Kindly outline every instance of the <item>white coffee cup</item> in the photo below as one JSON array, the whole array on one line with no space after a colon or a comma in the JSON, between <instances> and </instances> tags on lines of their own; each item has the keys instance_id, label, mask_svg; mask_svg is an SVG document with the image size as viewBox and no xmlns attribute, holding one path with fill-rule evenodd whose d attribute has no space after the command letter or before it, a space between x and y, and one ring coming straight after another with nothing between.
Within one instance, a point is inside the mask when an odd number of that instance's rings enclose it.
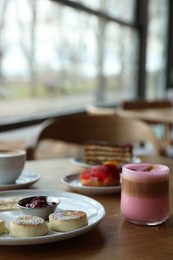
<instances>
[{"instance_id":1,"label":"white coffee cup","mask_svg":"<svg viewBox=\"0 0 173 260\"><path fill-rule=\"evenodd\" d=\"M20 175L21 174L25 164L26 158L26 154L25 150L13 149L0 149L0 185L6 184L10 184L15 183L15 181Z\"/></svg>"}]
</instances>

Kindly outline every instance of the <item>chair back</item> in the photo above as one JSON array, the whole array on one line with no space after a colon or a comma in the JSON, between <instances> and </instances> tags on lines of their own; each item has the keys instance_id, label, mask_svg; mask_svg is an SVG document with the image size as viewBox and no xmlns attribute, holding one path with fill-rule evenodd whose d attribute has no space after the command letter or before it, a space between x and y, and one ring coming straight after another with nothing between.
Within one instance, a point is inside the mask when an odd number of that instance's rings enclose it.
<instances>
[{"instance_id":1,"label":"chair back","mask_svg":"<svg viewBox=\"0 0 173 260\"><path fill-rule=\"evenodd\" d=\"M67 117L60 117L56 119L51 120L47 120L41 124L32 139L32 143L30 143L27 149L27 159L35 159L35 152L38 145L41 140L46 139L51 139L64 141L68 143L80 144L82 145L89 140L104 141L112 142L117 143L136 143L147 142L151 143L156 153L159 154L159 144L150 127L147 123L137 120L129 118L122 117L111 115L99 115L91 116L87 114L83 115L71 115Z\"/></svg>"}]
</instances>

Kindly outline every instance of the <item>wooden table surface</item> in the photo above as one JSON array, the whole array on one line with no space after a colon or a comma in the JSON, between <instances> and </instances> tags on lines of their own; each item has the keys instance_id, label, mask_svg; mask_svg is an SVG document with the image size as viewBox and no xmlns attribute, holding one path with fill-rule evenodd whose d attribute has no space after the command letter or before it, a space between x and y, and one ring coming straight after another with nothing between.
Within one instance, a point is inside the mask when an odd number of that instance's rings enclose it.
<instances>
[{"instance_id":1,"label":"wooden table surface","mask_svg":"<svg viewBox=\"0 0 173 260\"><path fill-rule=\"evenodd\" d=\"M35 245L20 245L14 246L0 245L0 259L31 259L95 259L127 259L131 260L140 259L173 259L173 176L173 161L162 157L143 156L142 161L165 164L169 166L171 170L170 179L170 217L164 224L152 227L139 226L129 223L121 216L120 209L120 193L116 194L98 195L89 195L93 198L100 202L105 207L106 215L102 222L99 225L89 232L79 236L65 240L51 243ZM70 164L69 159L60 159L56 160L32 161L26 162L26 168L38 172L41 176L40 180L29 188L32 189L46 189L72 192L60 182L61 177L67 174L77 172L75 171L80 169Z\"/></svg>"},{"instance_id":2,"label":"wooden table surface","mask_svg":"<svg viewBox=\"0 0 173 260\"><path fill-rule=\"evenodd\" d=\"M171 108L156 108L138 109L134 109L128 110L118 109L114 111L118 113L118 114L122 116L126 116L140 119L145 121L149 123L158 123L172 125L173 123L173 107Z\"/></svg>"}]
</instances>

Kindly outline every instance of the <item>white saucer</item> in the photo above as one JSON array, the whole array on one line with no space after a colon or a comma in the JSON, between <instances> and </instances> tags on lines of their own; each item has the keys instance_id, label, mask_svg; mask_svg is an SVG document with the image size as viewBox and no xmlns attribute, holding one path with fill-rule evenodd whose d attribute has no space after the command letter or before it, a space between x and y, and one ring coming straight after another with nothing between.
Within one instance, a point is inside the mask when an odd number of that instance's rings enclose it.
<instances>
[{"instance_id":1,"label":"white saucer","mask_svg":"<svg viewBox=\"0 0 173 260\"><path fill-rule=\"evenodd\" d=\"M78 157L76 158L71 158L70 161L74 166L78 166L84 168L88 168L94 165L86 164L83 159L83 158ZM132 163L137 163L141 162L141 159L138 157L134 156L132 159Z\"/></svg>"},{"instance_id":2,"label":"white saucer","mask_svg":"<svg viewBox=\"0 0 173 260\"><path fill-rule=\"evenodd\" d=\"M89 195L96 194L105 194L116 193L120 192L121 188L121 185L113 186L96 187L94 186L84 186L80 183L79 178L79 173L75 173L77 174L73 174L67 175L61 179L62 183L64 184L74 191L76 191L80 193Z\"/></svg>"},{"instance_id":3,"label":"white saucer","mask_svg":"<svg viewBox=\"0 0 173 260\"><path fill-rule=\"evenodd\" d=\"M34 172L27 170L24 169L22 173L21 174L18 179L16 179L15 183L9 184L3 184L5 185L0 184L0 189L1 191L6 190L11 190L20 189L28 187L39 180L40 179L40 175Z\"/></svg>"}]
</instances>

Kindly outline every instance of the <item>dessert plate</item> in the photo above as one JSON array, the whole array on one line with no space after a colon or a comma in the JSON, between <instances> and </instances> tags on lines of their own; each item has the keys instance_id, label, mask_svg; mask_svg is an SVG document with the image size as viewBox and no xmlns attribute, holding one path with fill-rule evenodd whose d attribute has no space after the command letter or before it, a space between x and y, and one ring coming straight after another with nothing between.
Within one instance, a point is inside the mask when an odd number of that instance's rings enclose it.
<instances>
[{"instance_id":1,"label":"dessert plate","mask_svg":"<svg viewBox=\"0 0 173 260\"><path fill-rule=\"evenodd\" d=\"M73 165L78 166L83 168L87 168L92 166L94 165L86 164L83 159L84 158L78 157L76 158L71 158L70 161ZM138 157L134 156L132 159L132 163L137 163L141 162L141 159Z\"/></svg>"},{"instance_id":2,"label":"dessert plate","mask_svg":"<svg viewBox=\"0 0 173 260\"><path fill-rule=\"evenodd\" d=\"M43 236L30 237L18 238L12 237L8 232L0 236L0 245L24 245L41 244L68 239L85 233L91 230L100 223L103 219L105 215L105 210L103 206L97 201L93 199L83 195L75 194L71 192L66 192L46 190L41 190L43 189L37 190L21 190L0 192L0 200L6 200L20 198L26 196L43 196L41 195L58 197L60 199L60 203L56 209L81 210L86 212L88 220L88 225L82 228L68 232L61 232L49 231L47 235ZM6 225L8 230L10 220L16 216L17 216L23 213L19 210L8 210L0 212L0 216L6 220Z\"/></svg>"},{"instance_id":3,"label":"dessert plate","mask_svg":"<svg viewBox=\"0 0 173 260\"><path fill-rule=\"evenodd\" d=\"M21 174L18 179L16 179L15 183L9 184L0 184L0 191L7 190L12 190L24 188L28 187L39 180L40 179L40 175L34 172L27 170L24 169L22 173Z\"/></svg>"},{"instance_id":4,"label":"dessert plate","mask_svg":"<svg viewBox=\"0 0 173 260\"><path fill-rule=\"evenodd\" d=\"M83 186L79 180L79 173L75 173L77 174L73 174L67 175L62 178L61 179L62 183L64 184L74 191L76 191L80 193L88 195L97 194L107 194L120 192L121 188L121 185L115 186L106 186L102 187L88 186Z\"/></svg>"}]
</instances>

